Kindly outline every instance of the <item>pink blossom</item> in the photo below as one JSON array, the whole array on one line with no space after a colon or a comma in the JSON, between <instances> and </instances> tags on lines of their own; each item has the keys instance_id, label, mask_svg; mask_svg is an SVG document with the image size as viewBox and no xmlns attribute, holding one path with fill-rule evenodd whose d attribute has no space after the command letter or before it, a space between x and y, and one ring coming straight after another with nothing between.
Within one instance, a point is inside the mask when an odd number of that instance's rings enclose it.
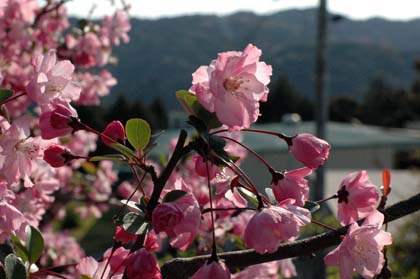
<instances>
[{"instance_id":1,"label":"pink blossom","mask_svg":"<svg viewBox=\"0 0 420 279\"><path fill-rule=\"evenodd\" d=\"M279 203L283 201L290 198L295 200L295 206L303 206L308 199L309 195L309 190L308 181L303 177L310 175L312 172L312 170L306 167L290 171L287 171L282 174L283 178L277 178L273 176L272 188L276 199Z\"/></svg>"},{"instance_id":2,"label":"pink blossom","mask_svg":"<svg viewBox=\"0 0 420 279\"><path fill-rule=\"evenodd\" d=\"M111 259L109 260L109 264L111 272L114 274L123 274L126 265L126 261L130 253L130 250L126 249L123 247L118 247L113 253L112 252L112 248L109 249L104 253L103 258L103 262L107 262L112 253Z\"/></svg>"},{"instance_id":3,"label":"pink blossom","mask_svg":"<svg viewBox=\"0 0 420 279\"><path fill-rule=\"evenodd\" d=\"M289 259L284 259L279 261L281 272L282 276L285 278L290 278L296 276L297 276L297 274L295 266L291 258L287 258Z\"/></svg>"},{"instance_id":4,"label":"pink blossom","mask_svg":"<svg viewBox=\"0 0 420 279\"><path fill-rule=\"evenodd\" d=\"M79 86L71 80L74 70L74 66L67 60L57 62L56 50L51 50L45 55L40 55L34 58L33 63L35 71L34 75L27 87L27 94L33 101L42 105L46 104L55 98L59 98L68 102L78 98L81 90Z\"/></svg>"},{"instance_id":5,"label":"pink blossom","mask_svg":"<svg viewBox=\"0 0 420 279\"><path fill-rule=\"evenodd\" d=\"M247 154L247 150L241 146L234 142L229 140L226 140L226 145L225 143L224 150L231 156L238 157L238 161L236 161L237 166L238 165L246 158ZM243 133L236 131L228 131L224 132L218 133L219 136L223 136L231 138L235 140L235 141L242 142L243 140ZM223 126L222 126L221 129L228 128Z\"/></svg>"},{"instance_id":6,"label":"pink blossom","mask_svg":"<svg viewBox=\"0 0 420 279\"><path fill-rule=\"evenodd\" d=\"M201 156L197 155L192 158L195 164L195 172L201 177L203 177L207 179L208 176L211 181L214 177L215 177L219 170L219 168L215 165L209 161L204 161L204 160ZM208 168L209 172L206 172Z\"/></svg>"},{"instance_id":7,"label":"pink blossom","mask_svg":"<svg viewBox=\"0 0 420 279\"><path fill-rule=\"evenodd\" d=\"M356 223L352 224L343 240L339 246L328 254L324 259L326 265L339 266L340 278L345 279L351 279L355 271L365 278L371 278L380 273L384 263L384 257L382 251L385 245L390 245L392 242L391 234L380 229L381 228L384 218L383 214L377 211L375 211L369 215L361 226Z\"/></svg>"},{"instance_id":8,"label":"pink blossom","mask_svg":"<svg viewBox=\"0 0 420 279\"><path fill-rule=\"evenodd\" d=\"M193 242L199 228L201 213L198 204L195 198L192 194L189 193L184 196L172 202L165 202L158 205L154 210L152 216L152 223L157 234L163 230L171 239L170 244L174 247L179 248L182 250L186 250L191 243Z\"/></svg>"},{"instance_id":9,"label":"pink blossom","mask_svg":"<svg viewBox=\"0 0 420 279\"><path fill-rule=\"evenodd\" d=\"M20 211L13 206L6 202L0 199L0 243L4 243L10 235L11 233L16 231L20 229L22 225L25 221L24 217Z\"/></svg>"},{"instance_id":10,"label":"pink blossom","mask_svg":"<svg viewBox=\"0 0 420 279\"><path fill-rule=\"evenodd\" d=\"M73 154L77 154L79 156L88 156L90 152L94 151L96 148L96 142L98 138L99 137L95 134L84 130L80 130L71 134L71 137L67 138L68 141L66 145L72 152ZM73 160L72 162L72 166L76 168L80 166L82 160Z\"/></svg>"},{"instance_id":11,"label":"pink blossom","mask_svg":"<svg viewBox=\"0 0 420 279\"><path fill-rule=\"evenodd\" d=\"M327 160L329 155L330 147L329 143L323 140L318 138L311 134L303 133L304 134L299 134L292 138L291 144L289 144L289 150L297 160L301 162L306 166L312 169L316 169L321 165Z\"/></svg>"},{"instance_id":12,"label":"pink blossom","mask_svg":"<svg viewBox=\"0 0 420 279\"><path fill-rule=\"evenodd\" d=\"M379 199L379 195L376 186L370 182L369 177L366 171L352 172L346 176L341 183L337 193L338 197L338 219L341 225L347 225L367 216L375 210Z\"/></svg>"},{"instance_id":13,"label":"pink blossom","mask_svg":"<svg viewBox=\"0 0 420 279\"><path fill-rule=\"evenodd\" d=\"M246 268L240 272L232 276L232 279L278 279L279 261L274 261L270 262L253 265ZM286 277L284 278L288 278L290 277Z\"/></svg>"},{"instance_id":14,"label":"pink blossom","mask_svg":"<svg viewBox=\"0 0 420 279\"><path fill-rule=\"evenodd\" d=\"M145 248L149 251L156 251L161 249L161 241L159 237L155 232L154 230L150 230L146 235L145 243L144 244Z\"/></svg>"},{"instance_id":15,"label":"pink blossom","mask_svg":"<svg viewBox=\"0 0 420 279\"><path fill-rule=\"evenodd\" d=\"M62 33L70 26L66 9L64 4L54 11L54 16L46 16L46 15L39 17L37 24L37 28L33 30L35 32L34 37L35 35L37 41L43 45L46 49L53 48L57 48L59 44L58 44L56 36L53 35L57 34Z\"/></svg>"},{"instance_id":16,"label":"pink blossom","mask_svg":"<svg viewBox=\"0 0 420 279\"><path fill-rule=\"evenodd\" d=\"M7 4L7 0L0 0L0 16L3 16L4 12L4 8L5 8ZM0 82L1 84L1 79Z\"/></svg>"},{"instance_id":17,"label":"pink blossom","mask_svg":"<svg viewBox=\"0 0 420 279\"><path fill-rule=\"evenodd\" d=\"M95 274L99 266L98 262L92 257L85 257L84 259L83 257L77 265L76 268L79 274L80 275L84 275L90 278L95 278Z\"/></svg>"},{"instance_id":18,"label":"pink blossom","mask_svg":"<svg viewBox=\"0 0 420 279\"><path fill-rule=\"evenodd\" d=\"M103 69L98 75L92 75L91 73L87 72L78 75L82 89L80 96L80 98L75 102L80 105L100 105L100 97L107 96L110 92L110 88L117 84L117 80L113 77L111 73Z\"/></svg>"},{"instance_id":19,"label":"pink blossom","mask_svg":"<svg viewBox=\"0 0 420 279\"><path fill-rule=\"evenodd\" d=\"M108 145L117 142L122 142L122 144L125 140L125 129L123 125L120 121L111 121L106 127L102 134L101 139L103 143ZM107 138L108 137L114 140L114 142Z\"/></svg>"},{"instance_id":20,"label":"pink blossom","mask_svg":"<svg viewBox=\"0 0 420 279\"><path fill-rule=\"evenodd\" d=\"M69 264L78 263L84 256L84 252L74 237L70 236L69 233L60 231L56 232L52 232L50 229L47 231L43 231L42 234L44 238L45 247L45 251L49 251L49 253L44 253L42 256L40 261L43 266L49 264L52 266L57 266Z\"/></svg>"},{"instance_id":21,"label":"pink blossom","mask_svg":"<svg viewBox=\"0 0 420 279\"><path fill-rule=\"evenodd\" d=\"M309 210L291 205L290 204L294 201L290 199L284 201L278 206L272 206L259 210L251 219L246 228L244 236L245 244L247 247L255 249L256 252L261 254L266 253L272 253L276 251L281 242L286 241L290 241L296 238L300 231L300 227L310 223L311 215Z\"/></svg>"},{"instance_id":22,"label":"pink blossom","mask_svg":"<svg viewBox=\"0 0 420 279\"><path fill-rule=\"evenodd\" d=\"M138 250L130 255L126 262L126 273L128 279L160 279L162 278L158 264L154 256L150 252L143 248Z\"/></svg>"},{"instance_id":23,"label":"pink blossom","mask_svg":"<svg viewBox=\"0 0 420 279\"><path fill-rule=\"evenodd\" d=\"M35 137L30 137L28 118L23 118L14 122L10 128L4 133L0 141L2 149L0 152L0 161L1 169L9 184L14 183L21 178L25 180L25 186L28 187L32 186L29 177L33 163L41 159L41 143L39 138Z\"/></svg>"},{"instance_id":24,"label":"pink blossom","mask_svg":"<svg viewBox=\"0 0 420 279\"><path fill-rule=\"evenodd\" d=\"M43 106L43 112L40 117L39 123L41 131L41 135L43 139L51 139L67 135L71 133L76 130L71 125L75 118L77 118L77 111L68 103L60 100L56 100L47 106Z\"/></svg>"},{"instance_id":25,"label":"pink blossom","mask_svg":"<svg viewBox=\"0 0 420 279\"><path fill-rule=\"evenodd\" d=\"M232 225L233 225L231 233L237 236L242 237L244 236L244 234L246 227L249 222L249 220L253 217L252 213L248 210L249 211L244 211L242 212L238 215L231 218Z\"/></svg>"},{"instance_id":26,"label":"pink blossom","mask_svg":"<svg viewBox=\"0 0 420 279\"><path fill-rule=\"evenodd\" d=\"M130 31L131 27L128 16L126 12L122 10L117 10L113 17L106 16L103 21L101 31L100 29L101 37L103 40L105 45L109 45L111 43L115 45L120 45L120 37L124 43L129 43L129 37L127 33Z\"/></svg>"},{"instance_id":27,"label":"pink blossom","mask_svg":"<svg viewBox=\"0 0 420 279\"><path fill-rule=\"evenodd\" d=\"M127 199L129 198L136 188L132 184L127 181L123 181L118 187L117 193L118 191L118 193L122 198ZM141 195L137 190L131 199L131 201L137 201L140 199Z\"/></svg>"},{"instance_id":28,"label":"pink blossom","mask_svg":"<svg viewBox=\"0 0 420 279\"><path fill-rule=\"evenodd\" d=\"M223 261L219 260L217 261L207 262L197 270L191 278L192 279L227 279L231 278L231 275L229 270Z\"/></svg>"},{"instance_id":29,"label":"pink blossom","mask_svg":"<svg viewBox=\"0 0 420 279\"><path fill-rule=\"evenodd\" d=\"M224 168L220 172L216 180L216 191L217 199L221 199L224 198L230 201L234 206L239 207L246 207L247 203L246 199L241 195L236 187L235 183L237 183L238 177L230 169ZM231 207L233 206L228 206Z\"/></svg>"},{"instance_id":30,"label":"pink blossom","mask_svg":"<svg viewBox=\"0 0 420 279\"><path fill-rule=\"evenodd\" d=\"M127 244L135 240L137 236L136 235L125 231L123 227L121 226L117 226L115 230L114 236L114 240L121 243L122 244Z\"/></svg>"},{"instance_id":31,"label":"pink blossom","mask_svg":"<svg viewBox=\"0 0 420 279\"><path fill-rule=\"evenodd\" d=\"M228 52L220 53L217 59L212 61L209 66L200 66L193 75L192 87L189 90L196 95L200 104L207 110L211 112L215 112L218 119L232 130L239 130L243 128L247 128L256 121L259 115L259 101L266 101L268 90L267 86L270 81L270 77L272 74L272 68L259 60L262 53L260 49L250 44L241 52L236 52L232 51Z\"/></svg>"},{"instance_id":32,"label":"pink blossom","mask_svg":"<svg viewBox=\"0 0 420 279\"><path fill-rule=\"evenodd\" d=\"M74 63L79 66L88 68L94 66L98 64L98 58L101 51L102 46L100 40L96 34L91 32L87 32L77 40L73 49L72 47Z\"/></svg>"}]
</instances>

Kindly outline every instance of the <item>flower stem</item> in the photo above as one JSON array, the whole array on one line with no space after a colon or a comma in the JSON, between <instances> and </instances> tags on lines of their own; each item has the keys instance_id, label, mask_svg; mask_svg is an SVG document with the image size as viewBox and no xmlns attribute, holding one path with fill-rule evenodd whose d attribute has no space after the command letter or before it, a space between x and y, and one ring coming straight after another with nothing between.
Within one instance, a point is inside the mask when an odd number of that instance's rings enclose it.
<instances>
[{"instance_id":1,"label":"flower stem","mask_svg":"<svg viewBox=\"0 0 420 279\"><path fill-rule=\"evenodd\" d=\"M207 181L208 188L209 192L210 212L211 216L212 230L212 237L213 241L212 246L212 253L210 258L209 261L216 261L216 263L218 259L217 254L216 240L215 233L214 221L213 208L212 196L211 189L210 181L209 170L208 161L206 161Z\"/></svg>"},{"instance_id":2,"label":"flower stem","mask_svg":"<svg viewBox=\"0 0 420 279\"><path fill-rule=\"evenodd\" d=\"M121 207L117 214L114 218L114 220L118 220L120 217L124 209L127 207L128 203L132 198L137 191L138 189L138 187L136 187L132 193L130 195L123 206L124 207ZM146 171L142 176L140 180L138 180L138 184L141 185L146 175Z\"/></svg>"},{"instance_id":3,"label":"flower stem","mask_svg":"<svg viewBox=\"0 0 420 279\"><path fill-rule=\"evenodd\" d=\"M274 170L268 162L259 154L254 150L242 143L232 138L224 136L220 136L220 138L226 139L231 141L239 145L251 153L265 165L268 169L271 174Z\"/></svg>"},{"instance_id":4,"label":"flower stem","mask_svg":"<svg viewBox=\"0 0 420 279\"><path fill-rule=\"evenodd\" d=\"M145 204L146 206L148 201L143 187L142 185L142 181L144 180L146 172L145 171L141 180L136 169L134 165L132 164L130 164L131 169L133 173L135 176L137 183L138 186L135 188L138 189L139 187L144 199Z\"/></svg>"},{"instance_id":5,"label":"flower stem","mask_svg":"<svg viewBox=\"0 0 420 279\"><path fill-rule=\"evenodd\" d=\"M312 223L322 227L331 231L338 233L341 233L338 230L332 227L327 225L314 220L311 220Z\"/></svg>"},{"instance_id":6,"label":"flower stem","mask_svg":"<svg viewBox=\"0 0 420 279\"><path fill-rule=\"evenodd\" d=\"M18 94L7 99L1 102L0 101L0 106L3 105L4 105L22 96L26 95L26 93L24 92L19 94Z\"/></svg>"},{"instance_id":7,"label":"flower stem","mask_svg":"<svg viewBox=\"0 0 420 279\"><path fill-rule=\"evenodd\" d=\"M329 200L338 198L338 195L336 194L332 196L318 201L316 201L316 203L321 204Z\"/></svg>"}]
</instances>

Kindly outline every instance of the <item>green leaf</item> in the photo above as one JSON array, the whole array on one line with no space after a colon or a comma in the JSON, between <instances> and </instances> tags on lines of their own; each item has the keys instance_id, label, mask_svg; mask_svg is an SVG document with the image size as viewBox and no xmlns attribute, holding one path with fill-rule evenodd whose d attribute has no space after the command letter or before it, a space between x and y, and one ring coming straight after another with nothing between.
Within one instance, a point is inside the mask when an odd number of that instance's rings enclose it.
<instances>
[{"instance_id":1,"label":"green leaf","mask_svg":"<svg viewBox=\"0 0 420 279\"><path fill-rule=\"evenodd\" d=\"M109 161L122 161L124 158L119 154L107 154L109 155L95 156L92 157L88 160L92 162L108 160Z\"/></svg>"},{"instance_id":2,"label":"green leaf","mask_svg":"<svg viewBox=\"0 0 420 279\"><path fill-rule=\"evenodd\" d=\"M31 226L27 226L25 230L26 232L26 246L28 253L28 259L31 264L37 262L37 261L41 256L43 252L44 246L44 242L43 238L41 234L36 228Z\"/></svg>"},{"instance_id":3,"label":"green leaf","mask_svg":"<svg viewBox=\"0 0 420 279\"><path fill-rule=\"evenodd\" d=\"M145 222L145 218L144 215L141 215L133 212L129 212L124 216L123 221L123 227L127 232L135 234L142 234L144 231L144 225L146 224L147 227L147 222Z\"/></svg>"},{"instance_id":4,"label":"green leaf","mask_svg":"<svg viewBox=\"0 0 420 279\"><path fill-rule=\"evenodd\" d=\"M26 274L25 267L21 261L17 256L13 254L9 254L5 259L5 268L7 276L8 279L26 279Z\"/></svg>"},{"instance_id":5,"label":"green leaf","mask_svg":"<svg viewBox=\"0 0 420 279\"><path fill-rule=\"evenodd\" d=\"M15 250L18 254L24 263L25 262L28 260L28 252L26 248L22 243L19 238L15 235L12 234L10 237L13 243Z\"/></svg>"},{"instance_id":6,"label":"green leaf","mask_svg":"<svg viewBox=\"0 0 420 279\"><path fill-rule=\"evenodd\" d=\"M130 143L137 151L141 151L146 147L150 140L151 134L151 130L150 126L147 121L144 120L139 118L135 118L133 119L129 119L126 123L125 127L127 138Z\"/></svg>"},{"instance_id":7,"label":"green leaf","mask_svg":"<svg viewBox=\"0 0 420 279\"><path fill-rule=\"evenodd\" d=\"M259 203L258 202L256 195L249 191L245 189L241 188L236 188L240 193L247 201L252 203L253 205L257 207Z\"/></svg>"},{"instance_id":8,"label":"green leaf","mask_svg":"<svg viewBox=\"0 0 420 279\"><path fill-rule=\"evenodd\" d=\"M132 201L128 201L125 199L119 201L123 204L123 205L128 207L138 212L139 212L143 211L144 207L143 209L140 207L141 205Z\"/></svg>"},{"instance_id":9,"label":"green leaf","mask_svg":"<svg viewBox=\"0 0 420 279\"><path fill-rule=\"evenodd\" d=\"M185 90L181 90L176 92L176 96L178 100L181 104L184 109L188 114L193 115L197 117L204 122L208 129L212 129L220 127L222 125L216 116L216 114L208 111L199 103L196 96L190 92Z\"/></svg>"},{"instance_id":10,"label":"green leaf","mask_svg":"<svg viewBox=\"0 0 420 279\"><path fill-rule=\"evenodd\" d=\"M276 204L277 202L274 195L272 188L265 188L265 192L267 196L273 204Z\"/></svg>"},{"instance_id":11,"label":"green leaf","mask_svg":"<svg viewBox=\"0 0 420 279\"><path fill-rule=\"evenodd\" d=\"M311 213L313 213L319 210L320 208L320 204L316 202L308 200L305 203L304 208L305 208L311 211Z\"/></svg>"},{"instance_id":12,"label":"green leaf","mask_svg":"<svg viewBox=\"0 0 420 279\"><path fill-rule=\"evenodd\" d=\"M80 275L80 278L83 279L91 279L93 278L87 275L82 275L84 274Z\"/></svg>"},{"instance_id":13,"label":"green leaf","mask_svg":"<svg viewBox=\"0 0 420 279\"><path fill-rule=\"evenodd\" d=\"M11 97L12 97L13 93L13 91L8 89L0 88L0 102L2 102L6 100Z\"/></svg>"},{"instance_id":14,"label":"green leaf","mask_svg":"<svg viewBox=\"0 0 420 279\"><path fill-rule=\"evenodd\" d=\"M193 105L197 100L196 96L191 93L191 92L185 90L181 90L176 92L176 96L181 105L188 115L195 115L195 112L193 108Z\"/></svg>"},{"instance_id":15,"label":"green leaf","mask_svg":"<svg viewBox=\"0 0 420 279\"><path fill-rule=\"evenodd\" d=\"M166 194L164 198L163 197L163 202L171 202L177 200L181 198L187 194L187 192L180 190L173 190Z\"/></svg>"},{"instance_id":16,"label":"green leaf","mask_svg":"<svg viewBox=\"0 0 420 279\"><path fill-rule=\"evenodd\" d=\"M135 155L133 151L129 148L121 144L117 143L113 143L109 145L109 146L119 152L125 156L129 158L133 158Z\"/></svg>"}]
</instances>

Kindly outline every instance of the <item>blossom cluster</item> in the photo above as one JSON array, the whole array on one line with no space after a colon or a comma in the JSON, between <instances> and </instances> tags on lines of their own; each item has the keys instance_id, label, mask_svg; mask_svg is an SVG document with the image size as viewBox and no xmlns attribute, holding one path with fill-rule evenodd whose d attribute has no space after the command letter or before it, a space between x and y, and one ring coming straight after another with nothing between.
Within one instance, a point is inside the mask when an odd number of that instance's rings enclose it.
<instances>
[{"instance_id":1,"label":"blossom cluster","mask_svg":"<svg viewBox=\"0 0 420 279\"><path fill-rule=\"evenodd\" d=\"M53 229L52 223L61 220L65 220L70 212L67 207L69 202L80 203L72 211L83 218L91 216L98 218L110 207L107 203L111 195L111 185L117 181L117 175L112 168L112 162L103 162L89 167L82 158L86 158L96 147L97 135L84 129L70 127L70 122L77 120L77 112L72 105L100 105L100 97L107 95L116 83L110 72L101 68L112 61L112 48L129 41L128 32L130 28L129 19L125 10L117 10L114 15L105 17L103 21L98 23L88 23L81 29L70 25L64 2L56 0L42 2L34 0L1 0L0 6L0 88L3 94L13 93L9 96L2 96L0 122L1 137L0 142L0 204L2 215L0 222L0 242L10 241L10 237L14 235L25 241L25 227L30 226L40 229L46 244L44 248L48 252L43 255L39 262L40 266L57 266L77 263L85 254L74 237L67 232ZM88 45L89 39L98 43ZM61 150L62 157L57 150Z\"/></svg>"},{"instance_id":2,"label":"blossom cluster","mask_svg":"<svg viewBox=\"0 0 420 279\"><path fill-rule=\"evenodd\" d=\"M70 29L62 1L48 1L42 8L36 0L0 0L0 86L14 93L2 102L6 112L0 118L0 211L0 242L11 242L26 253L28 273L38 268L38 275L48 274L48 266L68 266L64 274L76 278L102 278L161 279L162 275L154 252L164 249L165 239L171 247L185 251L195 246L198 253L212 253L207 261L191 275L193 279L228 278L277 278L279 270L286 279L296 275L296 270L291 259L250 266L232 275L229 267L218 255L217 247L233 245L231 239L239 239L244 246L260 254L274 253L280 245L296 240L301 235L301 229L312 222L312 213L307 205L309 201L309 185L306 178L329 158L330 146L328 142L306 133L289 136L268 131L253 130L251 126L259 116L259 104L268 100L272 67L261 60L262 51L250 43L244 50L220 53L208 66L201 66L193 74L191 90L179 93L179 99L190 114L189 122L197 132L184 144L180 138L174 140L161 165L148 158L148 148L152 148L150 126L142 119L130 119L125 126L116 119L99 131L83 123L73 105L98 105L102 96L107 95L116 81L108 71L102 69L93 75L88 69L102 67L110 62L112 47L129 41L130 25L125 11L117 10L113 17L105 17L101 24L82 22L80 28ZM355 270L367 279L379 274L384 264L383 248L392 242L390 234L382 230L383 216L377 209L380 195L364 170L346 175L333 198L338 200L338 219L341 225L350 227L339 247L325 257L326 265L339 265L341 278L351 278ZM113 194L112 185L119 180L113 165L113 161L126 164L133 172L133 179L121 182L116 192L124 199L121 204L130 212L118 212L112 246L98 259L86 255L69 232L54 232L53 221L65 220L70 209L82 218L99 217L108 208ZM268 133L284 141L293 157L303 165L299 169L277 171L254 151L241 142L244 132ZM273 179L269 188L273 195L265 195L241 169L241 164L248 155L257 157L267 168L267 173ZM44 252L32 263L20 240L29 245L32 240L27 229L38 228L42 232ZM110 156L90 156L98 139L120 153ZM367 218L361 226L355 222Z\"/></svg>"}]
</instances>

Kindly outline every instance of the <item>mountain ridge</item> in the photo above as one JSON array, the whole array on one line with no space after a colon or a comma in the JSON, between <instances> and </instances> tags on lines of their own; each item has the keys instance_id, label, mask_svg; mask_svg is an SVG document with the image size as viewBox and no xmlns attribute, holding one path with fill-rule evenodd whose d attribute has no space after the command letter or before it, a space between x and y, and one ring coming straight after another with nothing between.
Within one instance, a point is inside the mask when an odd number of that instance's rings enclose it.
<instances>
[{"instance_id":1,"label":"mountain ridge","mask_svg":"<svg viewBox=\"0 0 420 279\"><path fill-rule=\"evenodd\" d=\"M212 59L216 58L218 52L230 50L241 50L250 42L263 50L263 60L274 67L273 81L281 75L286 75L300 94L311 97L313 93L313 77L316 16L316 10L312 9L301 10L295 9L267 15L258 15L248 12L240 12L226 16L206 15L193 15L156 19L132 19L131 42L116 49L115 54L120 64L111 67L112 73L118 78L119 82L106 102L110 102L120 94L149 103L156 97L160 97L169 109L177 108L174 92L180 89L188 89L191 83L191 74L201 65L208 65ZM370 80L381 77L398 87L408 87L414 78L413 62L416 57L420 55L420 19L405 21L392 21L375 18L366 20L357 20L345 19L329 25L329 93L333 96L350 94L360 99Z\"/></svg>"}]
</instances>

